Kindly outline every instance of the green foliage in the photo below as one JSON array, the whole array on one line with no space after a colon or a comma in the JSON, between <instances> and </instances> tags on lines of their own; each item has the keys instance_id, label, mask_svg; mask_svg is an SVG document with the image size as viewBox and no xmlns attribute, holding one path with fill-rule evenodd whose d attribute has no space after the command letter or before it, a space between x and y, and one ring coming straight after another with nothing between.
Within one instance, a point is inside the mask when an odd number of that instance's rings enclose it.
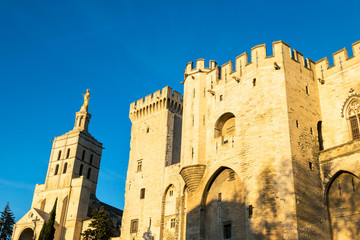
<instances>
[{"instance_id":1,"label":"green foliage","mask_svg":"<svg viewBox=\"0 0 360 240\"><path fill-rule=\"evenodd\" d=\"M0 223L0 239L5 240L10 240L13 230L13 225L15 224L15 220L14 215L10 209L9 204L8 202L3 212L1 212Z\"/></svg>"},{"instance_id":2,"label":"green foliage","mask_svg":"<svg viewBox=\"0 0 360 240\"><path fill-rule=\"evenodd\" d=\"M40 233L38 240L54 240L55 228L54 226L56 213L57 199L56 199L55 203L51 212L50 213L49 219L43 226Z\"/></svg>"},{"instance_id":3,"label":"green foliage","mask_svg":"<svg viewBox=\"0 0 360 240\"><path fill-rule=\"evenodd\" d=\"M84 240L108 240L112 237L113 233L111 222L111 221L106 214L103 206L98 210L100 211L93 210L91 223L89 225L90 228L84 231L85 232L80 235L82 235Z\"/></svg>"}]
</instances>

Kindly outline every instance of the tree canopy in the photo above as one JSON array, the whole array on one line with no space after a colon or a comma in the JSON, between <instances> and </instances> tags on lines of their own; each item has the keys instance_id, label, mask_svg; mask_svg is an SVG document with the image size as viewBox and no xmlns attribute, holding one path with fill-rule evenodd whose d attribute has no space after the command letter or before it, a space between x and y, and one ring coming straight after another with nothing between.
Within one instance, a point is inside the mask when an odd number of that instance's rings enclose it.
<instances>
[{"instance_id":1,"label":"tree canopy","mask_svg":"<svg viewBox=\"0 0 360 240\"><path fill-rule=\"evenodd\" d=\"M10 209L9 204L8 202L3 212L1 212L0 223L0 239L5 240L10 240L12 235L13 229L13 225L15 224L15 220L14 215Z\"/></svg>"},{"instance_id":2,"label":"tree canopy","mask_svg":"<svg viewBox=\"0 0 360 240\"><path fill-rule=\"evenodd\" d=\"M89 225L90 228L86 230L82 234L84 240L108 240L112 237L113 233L112 224L111 226L111 221L108 217L105 212L105 208L103 206L98 210L100 211L93 210L92 215L92 220L90 224Z\"/></svg>"}]
</instances>

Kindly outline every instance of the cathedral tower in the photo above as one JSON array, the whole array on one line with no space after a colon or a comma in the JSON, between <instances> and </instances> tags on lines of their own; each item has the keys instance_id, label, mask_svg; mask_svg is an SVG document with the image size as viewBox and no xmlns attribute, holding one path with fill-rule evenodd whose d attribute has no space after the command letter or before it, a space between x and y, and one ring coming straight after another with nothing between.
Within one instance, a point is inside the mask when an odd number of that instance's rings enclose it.
<instances>
[{"instance_id":1,"label":"cathedral tower","mask_svg":"<svg viewBox=\"0 0 360 240\"><path fill-rule=\"evenodd\" d=\"M53 207L57 198L56 221L55 225L56 231L54 240L62 240L69 239L80 240L80 233L87 227L85 221L89 219L91 214L91 210L101 203L97 200L95 196L103 144L99 142L88 132L88 128L91 116L88 112L88 106L90 95L89 89L84 96L84 103L80 111L76 113L74 128L69 132L54 139L53 142L45 184L36 186L30 211L17 222L14 227L13 240L24 240L37 239L43 224L49 217L49 213Z\"/></svg>"}]
</instances>

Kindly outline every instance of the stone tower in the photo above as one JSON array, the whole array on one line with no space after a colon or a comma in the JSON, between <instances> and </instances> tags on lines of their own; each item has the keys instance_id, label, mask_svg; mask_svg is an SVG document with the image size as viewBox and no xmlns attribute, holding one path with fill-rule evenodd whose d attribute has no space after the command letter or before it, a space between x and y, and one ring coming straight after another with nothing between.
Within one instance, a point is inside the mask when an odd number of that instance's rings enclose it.
<instances>
[{"instance_id":1,"label":"stone tower","mask_svg":"<svg viewBox=\"0 0 360 240\"><path fill-rule=\"evenodd\" d=\"M178 173L180 169L181 128L182 122L181 114L182 112L182 99L180 93L173 91L170 87L166 87L161 90L138 101L130 105L130 119L132 123L129 164L127 175L125 199L124 216L122 224L121 239L152 239L149 237L154 237L157 239L162 239L164 235L171 236L178 234L181 210L179 206L184 185L174 186L172 178L174 177L179 178ZM167 208L166 203L172 206Z\"/></svg>"},{"instance_id":2,"label":"stone tower","mask_svg":"<svg viewBox=\"0 0 360 240\"><path fill-rule=\"evenodd\" d=\"M188 63L185 70L181 138L181 163L168 158L168 141L175 133L164 116L157 112L158 93L130 105L130 117L132 121L131 148L125 198L125 216L122 228L123 239L173 239L208 240L231 239L285 239L289 240L358 239L360 235L360 181L359 177L360 131L360 91L359 87L360 67L360 41L353 44L353 57L348 57L346 49L334 53L334 66L329 66L327 58L314 62L281 41L273 42L271 56L267 55L265 43L251 48L251 58L245 53L238 56L233 64L231 60L220 67L212 60L206 68L204 59ZM177 162L170 167L163 162ZM154 135L148 135L152 128Z\"/></svg>"},{"instance_id":3,"label":"stone tower","mask_svg":"<svg viewBox=\"0 0 360 240\"><path fill-rule=\"evenodd\" d=\"M88 103L89 93L84 95L85 101L80 111L76 113L74 128L69 132L54 139L49 161L49 165L46 177L45 184L37 184L36 186L30 211L17 222L14 227L14 231L12 239L16 240L21 239L37 239L43 224L48 220L49 214L54 205L56 199L57 199L55 240L80 239L80 234L87 226L86 220L90 219L91 210L96 208L99 203L95 196L103 144L99 142L88 132L88 128L91 116L88 112ZM34 220L37 224L34 230Z\"/></svg>"}]
</instances>

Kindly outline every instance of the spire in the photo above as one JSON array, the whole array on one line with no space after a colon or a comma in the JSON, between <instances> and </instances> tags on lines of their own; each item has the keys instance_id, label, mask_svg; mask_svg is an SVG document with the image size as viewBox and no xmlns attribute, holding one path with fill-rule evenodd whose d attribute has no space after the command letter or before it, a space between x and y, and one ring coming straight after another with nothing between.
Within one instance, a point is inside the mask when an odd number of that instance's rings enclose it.
<instances>
[{"instance_id":1,"label":"spire","mask_svg":"<svg viewBox=\"0 0 360 240\"><path fill-rule=\"evenodd\" d=\"M86 94L83 94L84 100L84 102L79 112L76 113L76 116L74 130L78 130L83 131L83 130L88 131L88 127L91 116L88 112L88 107L90 96L90 91L88 88L86 91Z\"/></svg>"}]
</instances>

